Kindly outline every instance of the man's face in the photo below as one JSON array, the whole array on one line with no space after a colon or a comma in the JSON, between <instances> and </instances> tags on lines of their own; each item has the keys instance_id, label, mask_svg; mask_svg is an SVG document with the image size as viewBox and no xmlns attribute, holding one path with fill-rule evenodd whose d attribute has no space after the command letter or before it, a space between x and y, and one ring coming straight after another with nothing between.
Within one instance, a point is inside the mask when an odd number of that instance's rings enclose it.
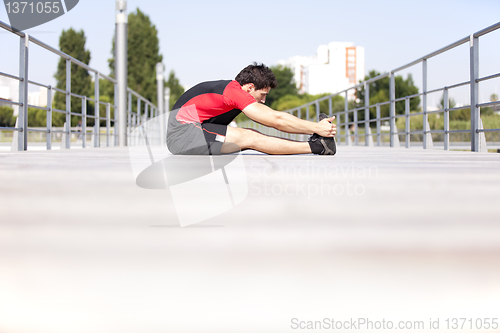
<instances>
[{"instance_id":1,"label":"man's face","mask_svg":"<svg viewBox=\"0 0 500 333\"><path fill-rule=\"evenodd\" d=\"M264 104L267 96L268 95L271 88L269 87L257 90L256 91L252 84L252 86L248 91L257 102Z\"/></svg>"}]
</instances>

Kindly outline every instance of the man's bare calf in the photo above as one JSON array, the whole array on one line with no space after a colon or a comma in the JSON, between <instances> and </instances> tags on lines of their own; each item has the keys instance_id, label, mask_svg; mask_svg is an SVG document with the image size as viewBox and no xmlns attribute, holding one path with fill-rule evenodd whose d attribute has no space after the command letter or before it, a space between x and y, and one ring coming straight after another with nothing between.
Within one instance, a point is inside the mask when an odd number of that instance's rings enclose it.
<instances>
[{"instance_id":1,"label":"man's bare calf","mask_svg":"<svg viewBox=\"0 0 500 333\"><path fill-rule=\"evenodd\" d=\"M223 153L230 153L235 151L235 147L230 144L235 144L242 150L251 149L270 154L302 154L311 153L311 149L308 142L301 142L274 137L265 135L255 130L242 128L227 127L226 140L221 151Z\"/></svg>"}]
</instances>

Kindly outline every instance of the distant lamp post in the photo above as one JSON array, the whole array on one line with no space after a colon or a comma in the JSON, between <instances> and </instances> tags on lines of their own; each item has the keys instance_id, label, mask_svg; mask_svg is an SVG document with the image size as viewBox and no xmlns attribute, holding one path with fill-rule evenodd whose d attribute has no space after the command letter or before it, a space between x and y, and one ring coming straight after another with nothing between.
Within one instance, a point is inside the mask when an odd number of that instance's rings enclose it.
<instances>
[{"instance_id":1,"label":"distant lamp post","mask_svg":"<svg viewBox=\"0 0 500 333\"><path fill-rule=\"evenodd\" d=\"M157 93L158 109L160 114L163 114L165 110L163 102L164 102L163 94L164 88L164 65L161 63L157 63L156 66L157 91Z\"/></svg>"},{"instance_id":2,"label":"distant lamp post","mask_svg":"<svg viewBox=\"0 0 500 333\"><path fill-rule=\"evenodd\" d=\"M127 100L127 60L127 16L126 14L127 4L126 0L116 0L116 26L115 43L116 47L115 52L115 70L118 89L117 87L118 126L118 130L119 146L126 146L127 142L126 132L127 133L126 125L127 126L126 120Z\"/></svg>"},{"instance_id":3,"label":"distant lamp post","mask_svg":"<svg viewBox=\"0 0 500 333\"><path fill-rule=\"evenodd\" d=\"M160 137L162 138L162 142L166 142L166 135L165 137L166 129L166 122L164 113L165 113L163 92L164 88L164 65L161 63L157 63L156 66L157 90L157 104L159 112L158 116L160 121Z\"/></svg>"}]
</instances>

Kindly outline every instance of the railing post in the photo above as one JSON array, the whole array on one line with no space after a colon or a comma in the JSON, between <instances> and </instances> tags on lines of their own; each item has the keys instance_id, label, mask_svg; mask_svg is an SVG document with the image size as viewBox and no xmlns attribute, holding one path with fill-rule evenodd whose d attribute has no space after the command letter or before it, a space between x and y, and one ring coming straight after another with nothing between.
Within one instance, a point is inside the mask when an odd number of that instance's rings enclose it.
<instances>
[{"instance_id":1,"label":"railing post","mask_svg":"<svg viewBox=\"0 0 500 333\"><path fill-rule=\"evenodd\" d=\"M71 148L70 147L71 133L71 60L67 59L66 60L66 126L64 130L66 132L66 136L64 146L67 149Z\"/></svg>"},{"instance_id":2,"label":"railing post","mask_svg":"<svg viewBox=\"0 0 500 333\"><path fill-rule=\"evenodd\" d=\"M118 117L119 119L118 112L118 106L117 108L118 102L118 84L114 83L114 131L114 146L118 146L119 144L119 138L118 134L119 128Z\"/></svg>"},{"instance_id":3,"label":"railing post","mask_svg":"<svg viewBox=\"0 0 500 333\"><path fill-rule=\"evenodd\" d=\"M306 108L306 120L308 120L309 122L310 118L309 112L310 110L309 105L307 105Z\"/></svg>"},{"instance_id":4,"label":"railing post","mask_svg":"<svg viewBox=\"0 0 500 333\"><path fill-rule=\"evenodd\" d=\"M445 87L443 97L444 115L444 150L449 150L449 129L450 131L449 124L449 104L448 89L449 88Z\"/></svg>"},{"instance_id":5,"label":"railing post","mask_svg":"<svg viewBox=\"0 0 500 333\"><path fill-rule=\"evenodd\" d=\"M127 118L127 137L129 138L131 134L133 130L132 125L132 95L129 91L128 93L128 97ZM131 141L130 139L129 139L127 141L129 145ZM115 110L115 119L116 117L116 108Z\"/></svg>"},{"instance_id":6,"label":"railing post","mask_svg":"<svg viewBox=\"0 0 500 333\"><path fill-rule=\"evenodd\" d=\"M84 95L81 101L82 105L82 111L81 109L82 117L82 129L81 127L82 135L82 148L85 148L86 146L86 130L87 116L87 97L85 96Z\"/></svg>"},{"instance_id":7,"label":"railing post","mask_svg":"<svg viewBox=\"0 0 500 333\"><path fill-rule=\"evenodd\" d=\"M369 105L370 105L369 98L369 84L366 83L366 80L364 83L365 97L364 95L365 103L365 146L369 146L369 136L368 136L370 124L369 122L370 118Z\"/></svg>"},{"instance_id":8,"label":"railing post","mask_svg":"<svg viewBox=\"0 0 500 333\"><path fill-rule=\"evenodd\" d=\"M126 12L127 4L126 0L116 0L116 10L118 11L116 15L116 39L115 44L116 48L115 59L115 71L118 84L118 120L119 124L118 128L119 142L119 146L126 146L126 139L127 135L126 130L126 119L127 85L127 17Z\"/></svg>"},{"instance_id":9,"label":"railing post","mask_svg":"<svg viewBox=\"0 0 500 333\"><path fill-rule=\"evenodd\" d=\"M329 114L329 118L331 118L333 115L332 102L332 98L329 98L328 101Z\"/></svg>"},{"instance_id":10,"label":"railing post","mask_svg":"<svg viewBox=\"0 0 500 333\"><path fill-rule=\"evenodd\" d=\"M397 129L395 122L395 73L391 72L390 75L390 85L389 89L390 89L389 93L390 105L390 147L394 147L395 145L395 140L394 136L396 135Z\"/></svg>"},{"instance_id":11,"label":"railing post","mask_svg":"<svg viewBox=\"0 0 500 333\"><path fill-rule=\"evenodd\" d=\"M422 69L423 91L423 100L422 104L423 118L423 148L426 149L428 148L427 135L428 122L427 107L427 59L423 59L422 64Z\"/></svg>"},{"instance_id":12,"label":"railing post","mask_svg":"<svg viewBox=\"0 0 500 333\"><path fill-rule=\"evenodd\" d=\"M470 39L470 99L471 121L471 151L479 152L479 131L478 133L480 114L480 110L477 106L479 102L479 98L478 91L479 85L477 81L479 77L479 38L471 34Z\"/></svg>"},{"instance_id":13,"label":"railing post","mask_svg":"<svg viewBox=\"0 0 500 333\"><path fill-rule=\"evenodd\" d=\"M405 101L405 144L406 148L410 148L410 104L410 100L407 96L406 98Z\"/></svg>"},{"instance_id":14,"label":"railing post","mask_svg":"<svg viewBox=\"0 0 500 333\"><path fill-rule=\"evenodd\" d=\"M97 136L94 141L94 147L100 147L100 106L99 77L99 73L95 71L94 89L95 103L94 121L95 119L94 126L94 135L98 135Z\"/></svg>"},{"instance_id":15,"label":"railing post","mask_svg":"<svg viewBox=\"0 0 500 333\"><path fill-rule=\"evenodd\" d=\"M137 115L138 125L142 124L143 123L141 115L141 102L140 98L137 98Z\"/></svg>"},{"instance_id":16,"label":"railing post","mask_svg":"<svg viewBox=\"0 0 500 333\"><path fill-rule=\"evenodd\" d=\"M346 89L345 94L345 111L344 109L345 115L345 135L346 145L349 145L349 134L350 136L349 129L349 125L348 106L348 92Z\"/></svg>"},{"instance_id":17,"label":"railing post","mask_svg":"<svg viewBox=\"0 0 500 333\"><path fill-rule=\"evenodd\" d=\"M317 100L315 104L316 114L316 121L319 121L320 109L320 105L318 101Z\"/></svg>"},{"instance_id":18,"label":"railing post","mask_svg":"<svg viewBox=\"0 0 500 333\"><path fill-rule=\"evenodd\" d=\"M25 36L20 38L20 55L19 76L21 80L19 83L19 103L20 103L18 115L18 120L17 124L23 130L18 136L18 143L17 147L16 147L18 151L23 151L27 150L28 136L28 87L29 43L29 35L25 33Z\"/></svg>"},{"instance_id":19,"label":"railing post","mask_svg":"<svg viewBox=\"0 0 500 333\"><path fill-rule=\"evenodd\" d=\"M354 145L358 146L358 110L356 109L354 109L353 113L354 131Z\"/></svg>"},{"instance_id":20,"label":"railing post","mask_svg":"<svg viewBox=\"0 0 500 333\"><path fill-rule=\"evenodd\" d=\"M110 107L110 103L107 103L106 106L106 143L108 148L110 145L110 132L111 122Z\"/></svg>"},{"instance_id":21,"label":"railing post","mask_svg":"<svg viewBox=\"0 0 500 333\"><path fill-rule=\"evenodd\" d=\"M47 99L46 128L47 128L46 143L47 150L51 150L51 146L52 142L51 139L52 133L51 135L52 123L52 87L48 85L47 92Z\"/></svg>"},{"instance_id":22,"label":"railing post","mask_svg":"<svg viewBox=\"0 0 500 333\"><path fill-rule=\"evenodd\" d=\"M376 108L376 116L377 138L377 146L381 146L381 133L380 108L380 104L377 103Z\"/></svg>"},{"instance_id":23,"label":"railing post","mask_svg":"<svg viewBox=\"0 0 500 333\"><path fill-rule=\"evenodd\" d=\"M159 113L162 114L164 111L164 74L164 65L160 62L156 64L156 68L157 90L157 105Z\"/></svg>"},{"instance_id":24,"label":"railing post","mask_svg":"<svg viewBox=\"0 0 500 333\"><path fill-rule=\"evenodd\" d=\"M297 109L297 117L300 118L301 114L301 113L300 109ZM295 140L296 140L298 141L301 137L300 138L299 134L295 134ZM293 115L293 112L292 113Z\"/></svg>"}]
</instances>

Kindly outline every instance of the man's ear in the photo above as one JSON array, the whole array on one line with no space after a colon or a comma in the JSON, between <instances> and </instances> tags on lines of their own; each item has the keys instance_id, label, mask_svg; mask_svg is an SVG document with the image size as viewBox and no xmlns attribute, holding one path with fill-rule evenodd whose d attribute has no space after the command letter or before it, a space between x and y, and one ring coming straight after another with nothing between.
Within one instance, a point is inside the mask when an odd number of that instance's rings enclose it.
<instances>
[{"instance_id":1,"label":"man's ear","mask_svg":"<svg viewBox=\"0 0 500 333\"><path fill-rule=\"evenodd\" d=\"M248 83L243 86L243 87L245 91L249 93L255 91L255 85L252 83Z\"/></svg>"}]
</instances>

